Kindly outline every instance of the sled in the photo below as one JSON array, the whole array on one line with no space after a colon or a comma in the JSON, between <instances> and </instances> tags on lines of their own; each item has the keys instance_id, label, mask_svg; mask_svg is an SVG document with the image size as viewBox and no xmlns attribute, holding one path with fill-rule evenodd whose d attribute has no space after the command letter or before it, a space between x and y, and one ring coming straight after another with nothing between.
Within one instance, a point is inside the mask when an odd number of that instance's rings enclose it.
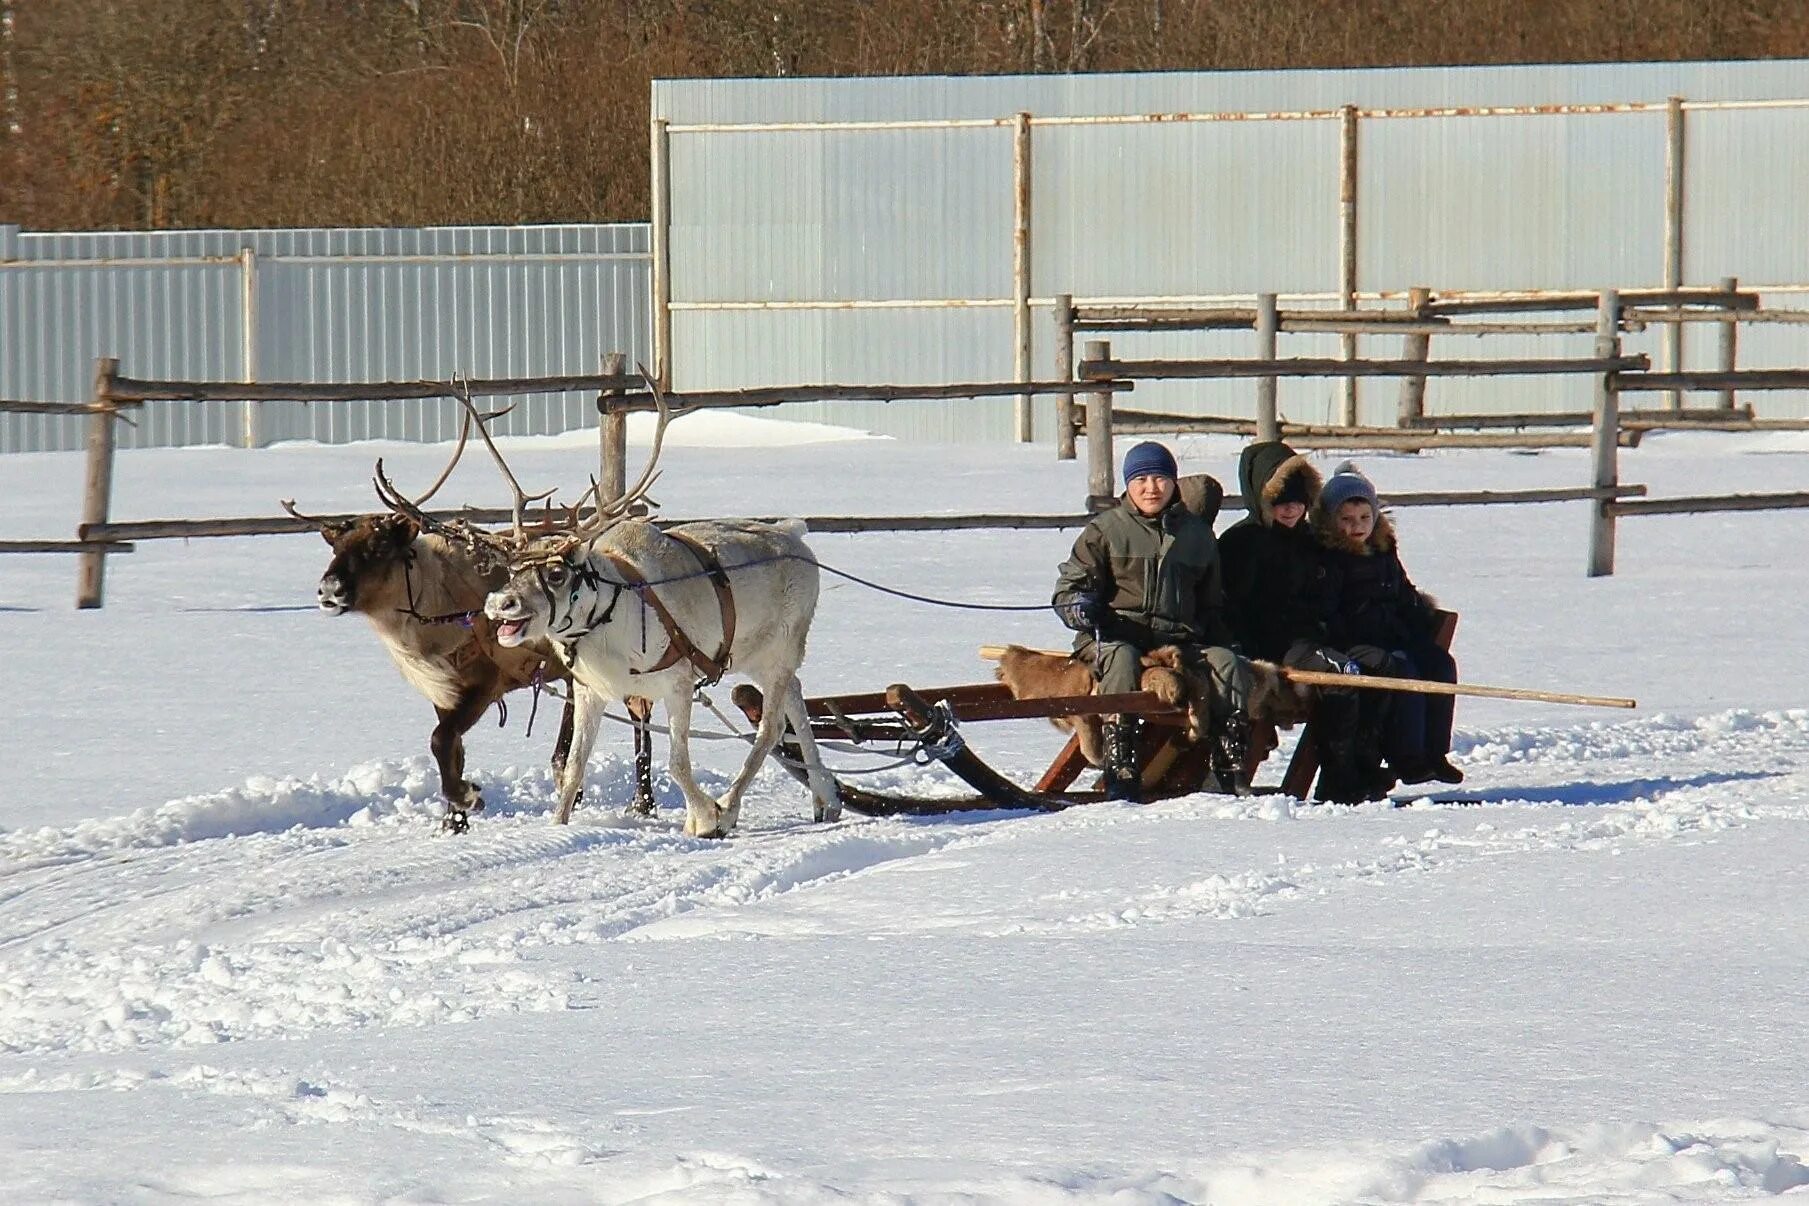
<instances>
[{"instance_id":1,"label":"sled","mask_svg":"<svg viewBox=\"0 0 1809 1206\"><path fill-rule=\"evenodd\" d=\"M1093 715L1137 714L1143 721L1138 758L1142 801L1152 801L1212 791L1209 745L1188 740L1188 713L1147 692L1112 695L1088 694L1017 700L1002 681L918 690L901 682L882 691L806 698L813 737L898 750L910 747L939 762L974 791L972 795L947 797L911 795L873 790L834 777L844 808L866 816L929 815L992 809L1058 810L1106 798L1098 785L1080 789L1074 785L1093 768L1084 757L1078 735L1071 735L1033 786L1023 786L988 764L967 743L965 725L989 721ZM1280 785L1253 788L1257 795L1279 793L1307 800L1321 765L1309 712ZM1255 718L1251 754L1245 769L1251 781L1280 740L1275 723ZM751 722L758 723L764 704L757 690L744 684L734 691L733 700ZM790 732L774 752L781 765L801 782L807 781ZM1448 650L1455 631L1457 614L1440 610L1434 640Z\"/></svg>"},{"instance_id":2,"label":"sled","mask_svg":"<svg viewBox=\"0 0 1809 1206\"><path fill-rule=\"evenodd\" d=\"M997 720L1134 714L1142 718L1138 764L1143 802L1213 792L1210 742L1189 740L1190 712L1149 692L1016 698L1002 681L919 690L901 682L882 691L814 697L804 701L815 738L913 751L923 761L937 760L974 791L968 796L922 796L865 789L832 774L845 809L866 815L930 815L994 809L1058 810L1106 798L1099 786L1074 786L1089 769L1078 735L1071 736L1033 786L1024 787L988 764L968 746L965 725ZM1600 707L1634 708L1635 699L1516 688L1298 670L1256 662L1259 676L1288 683L1292 690L1260 713L1253 704L1251 746L1245 769L1250 781L1279 743L1278 728L1302 728L1280 784L1253 787L1253 794L1282 794L1307 801L1321 766L1312 720L1312 702L1300 703L1304 688L1316 686L1532 700ZM773 754L799 782L808 782L789 732ZM744 684L732 696L749 720L757 723L764 705L758 691ZM1459 617L1440 609L1433 638L1448 651ZM1003 647L982 647L982 656L999 657ZM1066 653L1024 651L1065 661ZM1426 797L1417 794L1391 801L1397 805Z\"/></svg>"},{"instance_id":3,"label":"sled","mask_svg":"<svg viewBox=\"0 0 1809 1206\"><path fill-rule=\"evenodd\" d=\"M938 761L973 790L973 795L944 797L897 794L867 789L834 777L844 808L867 816L926 815L997 809L1053 811L1105 799L1103 790L1077 790L1072 785L1086 767L1075 738L1057 759L1032 787L1022 786L991 766L969 747L964 726L981 722L1085 715L1135 714L1143 718L1145 737L1140 755L1145 800L1197 793L1206 777L1206 747L1185 744L1187 713L1148 692L1107 695L1094 694L1019 700L1001 683L991 682L919 690L900 682L883 691L806 698L805 704L815 738L875 746L875 750L919 749L926 760ZM743 683L731 697L751 722L757 723L765 704L757 689ZM774 753L781 765L801 783L807 782L794 739L788 734Z\"/></svg>"}]
</instances>

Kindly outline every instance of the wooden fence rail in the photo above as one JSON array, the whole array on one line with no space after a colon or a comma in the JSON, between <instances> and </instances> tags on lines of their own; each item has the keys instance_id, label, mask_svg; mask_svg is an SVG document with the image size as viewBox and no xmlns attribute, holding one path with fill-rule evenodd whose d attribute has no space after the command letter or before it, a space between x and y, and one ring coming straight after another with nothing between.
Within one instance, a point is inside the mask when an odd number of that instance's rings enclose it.
<instances>
[{"instance_id":1,"label":"wooden fence rail","mask_svg":"<svg viewBox=\"0 0 1809 1206\"><path fill-rule=\"evenodd\" d=\"M1259 295L1256 307L1182 310L1135 306L1076 306L1071 297L1056 298L1057 379L915 385L807 385L665 394L674 413L825 400L888 401L1047 395L1058 398L1057 455L1073 457L1077 432L1089 436L1089 511L1115 499L1114 423L1125 432L1211 430L1294 440L1305 446L1417 448L1590 446L1593 450L1590 486L1390 496L1390 507L1588 501L1592 504L1590 573L1612 573L1614 522L1620 516L1809 506L1809 495L1787 494L1656 500L1619 481L1617 451L1658 426L1704 430L1805 429L1809 420L1765 420L1734 404L1734 390L1809 389L1809 369L1734 369L1734 324L1746 321L1809 321L1804 311L1766 311L1730 278L1718 289L1684 288L1436 299L1429 289L1413 289L1406 309L1279 310L1274 294ZM77 540L0 541L0 552L76 552L81 558L78 607L101 605L106 553L130 551L135 540L272 534L307 530L307 524L287 516L111 522L115 418L149 401L342 401L598 391L600 468L605 497L620 489L626 459L623 417L658 405L640 373L628 373L619 355L596 374L524 378L350 383L161 381L121 377L116 359L98 361L92 401L71 404L0 400L0 411L79 415L89 419L86 483ZM1588 414L1429 416L1422 412L1427 378L1575 374L1594 382L1595 406ZM1285 423L1274 411L1274 382L1280 377L1401 377L1403 397L1394 428ZM1078 365L1073 354L1074 331L1207 329L1244 326L1257 332L1258 359L1114 360L1107 341L1090 340ZM1138 380L1255 379L1260 411L1255 421L1115 410L1112 396L1134 389ZM1647 356L1622 354L1619 334L1644 322L1723 322L1717 370L1653 372ZM1434 336L1577 332L1594 329L1598 337L1593 357L1433 360L1428 349ZM884 532L1076 527L1085 515L978 514L927 516L816 516L808 521L819 532ZM1275 337L1284 330L1347 335L1344 359L1278 357ZM1597 309L1596 321L1457 322L1459 316L1587 309ZM1349 337L1364 334L1403 336L1405 357L1358 360ZM1621 411L1620 393L1669 392L1675 403L1666 409ZM1715 391L1721 406L1682 409L1682 391ZM506 510L446 512L479 523L507 523ZM1586 427L1587 431L1527 431L1537 428Z\"/></svg>"},{"instance_id":2,"label":"wooden fence rail","mask_svg":"<svg viewBox=\"0 0 1809 1206\"><path fill-rule=\"evenodd\" d=\"M217 538L306 533L315 530L315 524L285 514L259 517L138 520L83 524L71 548L82 551L93 543L174 539ZM1091 514L1039 514L985 513L978 514L858 516L835 515L801 517L813 532L852 533L1022 529L1027 530L1067 529L1086 525ZM1622 484L1605 491L1587 487L1507 490L1414 492L1385 495L1382 502L1390 508L1467 506L1635 498L1645 495L1644 485ZM506 525L513 519L510 508L466 508L427 512L436 519L460 519L482 525ZM345 512L312 517L321 522L350 522L365 513ZM698 521L691 518L656 517L654 522L662 527ZM1223 501L1223 512L1243 511L1243 500L1234 496Z\"/></svg>"}]
</instances>

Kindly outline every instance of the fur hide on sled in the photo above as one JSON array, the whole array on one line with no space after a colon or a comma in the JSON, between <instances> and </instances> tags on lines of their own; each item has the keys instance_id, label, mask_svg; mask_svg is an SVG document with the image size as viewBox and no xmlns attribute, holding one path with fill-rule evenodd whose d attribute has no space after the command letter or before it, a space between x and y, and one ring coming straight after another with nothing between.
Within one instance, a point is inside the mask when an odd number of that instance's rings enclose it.
<instances>
[{"instance_id":1,"label":"fur hide on sled","mask_svg":"<svg viewBox=\"0 0 1809 1206\"><path fill-rule=\"evenodd\" d=\"M1093 694L1098 686L1089 665L1073 656L1008 645L994 673L1017 700ZM1184 739L1193 744L1209 734L1211 683L1203 672L1189 672L1177 646L1162 646L1143 655L1140 687L1172 707L1185 707L1188 717ZM1259 763L1276 746L1275 729L1293 727L1307 719L1311 689L1287 681L1273 662L1251 661L1252 683L1249 713L1253 731L1252 765ZM1082 754L1091 766L1104 765L1103 717L1093 714L1050 718L1054 727L1077 734Z\"/></svg>"}]
</instances>

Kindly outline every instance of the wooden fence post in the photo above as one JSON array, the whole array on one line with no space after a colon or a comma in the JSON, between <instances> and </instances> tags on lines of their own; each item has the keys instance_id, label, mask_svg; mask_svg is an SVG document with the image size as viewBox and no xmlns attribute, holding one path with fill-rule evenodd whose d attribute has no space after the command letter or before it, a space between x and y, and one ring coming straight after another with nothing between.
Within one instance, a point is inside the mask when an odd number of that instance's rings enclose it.
<instances>
[{"instance_id":1,"label":"wooden fence post","mask_svg":"<svg viewBox=\"0 0 1809 1206\"><path fill-rule=\"evenodd\" d=\"M1619 406L1614 373L1606 372L1596 377L1592 437L1592 485L1599 490L1618 487ZM1610 495L1595 499L1591 512L1588 576L1611 576L1614 570L1616 516L1613 506L1615 499ZM1598 359L1618 358L1620 352L1619 319L1621 315L1618 290L1606 290L1601 293L1595 350Z\"/></svg>"},{"instance_id":2,"label":"wooden fence post","mask_svg":"<svg viewBox=\"0 0 1809 1206\"><path fill-rule=\"evenodd\" d=\"M651 299L652 306L653 376L662 389L672 389L673 366L670 262L670 210L671 200L670 137L667 119L653 119L650 132L650 166L652 190L650 200Z\"/></svg>"},{"instance_id":3,"label":"wooden fence post","mask_svg":"<svg viewBox=\"0 0 1809 1206\"><path fill-rule=\"evenodd\" d=\"M626 475L626 412L611 406L609 400L626 392L619 387L602 390L598 398L600 455L599 504L615 501L625 493ZM626 355L620 352L610 352L602 360L602 371L606 376L625 373Z\"/></svg>"},{"instance_id":4,"label":"wooden fence post","mask_svg":"<svg viewBox=\"0 0 1809 1206\"><path fill-rule=\"evenodd\" d=\"M1403 377L1398 403L1397 426L1405 429L1416 425L1414 421L1424 417L1424 404L1427 380L1424 375ZM1403 360L1426 362L1430 358L1430 333L1414 333L1404 336ZM1428 317L1424 309L1430 300L1431 292L1428 288L1415 286L1409 289L1409 306L1418 321L1425 322Z\"/></svg>"},{"instance_id":5,"label":"wooden fence post","mask_svg":"<svg viewBox=\"0 0 1809 1206\"><path fill-rule=\"evenodd\" d=\"M1115 474L1112 423L1112 394L1108 392L1095 392L1087 394L1085 406L1089 461L1087 510L1092 511L1106 508L1116 499L1114 487ZM1110 358L1110 342L1102 340L1088 340L1084 348L1084 358L1089 361L1102 361Z\"/></svg>"},{"instance_id":6,"label":"wooden fence post","mask_svg":"<svg viewBox=\"0 0 1809 1206\"><path fill-rule=\"evenodd\" d=\"M1014 373L1017 381L1026 382L1031 379L1032 335L1030 316L1031 270L1031 132L1029 112L1018 112L1015 121L1014 154L1014 264ZM1023 394L1014 403L1015 433L1018 443L1030 443L1034 437L1034 420L1031 395Z\"/></svg>"},{"instance_id":7,"label":"wooden fence post","mask_svg":"<svg viewBox=\"0 0 1809 1206\"><path fill-rule=\"evenodd\" d=\"M1719 329L1719 347L1718 370L1725 372L1736 372L1738 317L1738 312L1731 300ZM1736 392L1730 388L1717 393L1719 408L1731 411L1737 406ZM1738 291L1738 277L1721 278L1720 288L1731 295Z\"/></svg>"},{"instance_id":8,"label":"wooden fence post","mask_svg":"<svg viewBox=\"0 0 1809 1206\"><path fill-rule=\"evenodd\" d=\"M116 411L111 404L112 382L118 371L118 358L97 359L92 401L98 408L89 417L86 443L87 455L82 525L106 523L109 514L115 446ZM82 610L102 607L104 590L105 548L97 547L79 554L77 606Z\"/></svg>"},{"instance_id":9,"label":"wooden fence post","mask_svg":"<svg viewBox=\"0 0 1809 1206\"><path fill-rule=\"evenodd\" d=\"M257 382L258 316L258 275L256 255L253 248L246 246L239 251L241 302L241 380L248 383ZM263 421L264 403L252 400L243 401L241 441L243 447L254 448L263 446L266 437Z\"/></svg>"},{"instance_id":10,"label":"wooden fence post","mask_svg":"<svg viewBox=\"0 0 1809 1206\"><path fill-rule=\"evenodd\" d=\"M1681 288L1685 237L1685 115L1682 96L1671 96L1667 103L1666 182L1663 287L1669 291ZM1674 305L1668 312L1671 319L1664 333L1662 365L1665 371L1683 372L1683 307ZM1684 406L1684 393L1678 389L1668 392L1668 405L1674 412Z\"/></svg>"},{"instance_id":11,"label":"wooden fence post","mask_svg":"<svg viewBox=\"0 0 1809 1206\"><path fill-rule=\"evenodd\" d=\"M1071 294L1060 294L1054 300L1056 372L1055 381L1074 381L1073 355L1074 313ZM1074 395L1070 393L1056 395L1056 449L1058 460L1076 460L1076 415Z\"/></svg>"},{"instance_id":12,"label":"wooden fence post","mask_svg":"<svg viewBox=\"0 0 1809 1206\"><path fill-rule=\"evenodd\" d=\"M1279 321L1277 293L1258 293L1255 325L1258 358L1270 362L1277 360ZM1269 375L1257 379L1257 439L1262 442L1279 440L1278 403L1277 399L1278 381L1277 376Z\"/></svg>"},{"instance_id":13,"label":"wooden fence post","mask_svg":"<svg viewBox=\"0 0 1809 1206\"><path fill-rule=\"evenodd\" d=\"M1348 312L1355 307L1359 259L1358 244L1358 161L1359 112L1355 104L1346 104L1341 110L1340 255L1340 283L1341 307ZM1342 379L1341 423L1345 426L1356 426L1359 421L1359 389L1357 377L1349 376ZM1347 361L1357 359L1359 354L1358 336L1354 333L1341 334L1342 356Z\"/></svg>"}]
</instances>

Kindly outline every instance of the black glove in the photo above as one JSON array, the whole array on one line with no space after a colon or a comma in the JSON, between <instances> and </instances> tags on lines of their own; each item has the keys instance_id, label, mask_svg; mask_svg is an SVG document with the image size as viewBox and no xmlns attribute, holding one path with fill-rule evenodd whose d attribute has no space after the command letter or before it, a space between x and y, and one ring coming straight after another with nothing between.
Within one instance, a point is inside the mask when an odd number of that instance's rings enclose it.
<instances>
[{"instance_id":1,"label":"black glove","mask_svg":"<svg viewBox=\"0 0 1809 1206\"><path fill-rule=\"evenodd\" d=\"M1362 668L1359 663L1346 657L1342 652L1333 649L1321 647L1315 650L1312 656L1317 665L1311 665L1306 668L1332 673L1361 674Z\"/></svg>"},{"instance_id":2,"label":"black glove","mask_svg":"<svg viewBox=\"0 0 1809 1206\"><path fill-rule=\"evenodd\" d=\"M1104 610L1097 595L1090 591L1076 591L1069 596L1066 602L1055 605L1054 609L1058 618L1069 628L1078 632L1092 632L1099 626Z\"/></svg>"}]
</instances>

